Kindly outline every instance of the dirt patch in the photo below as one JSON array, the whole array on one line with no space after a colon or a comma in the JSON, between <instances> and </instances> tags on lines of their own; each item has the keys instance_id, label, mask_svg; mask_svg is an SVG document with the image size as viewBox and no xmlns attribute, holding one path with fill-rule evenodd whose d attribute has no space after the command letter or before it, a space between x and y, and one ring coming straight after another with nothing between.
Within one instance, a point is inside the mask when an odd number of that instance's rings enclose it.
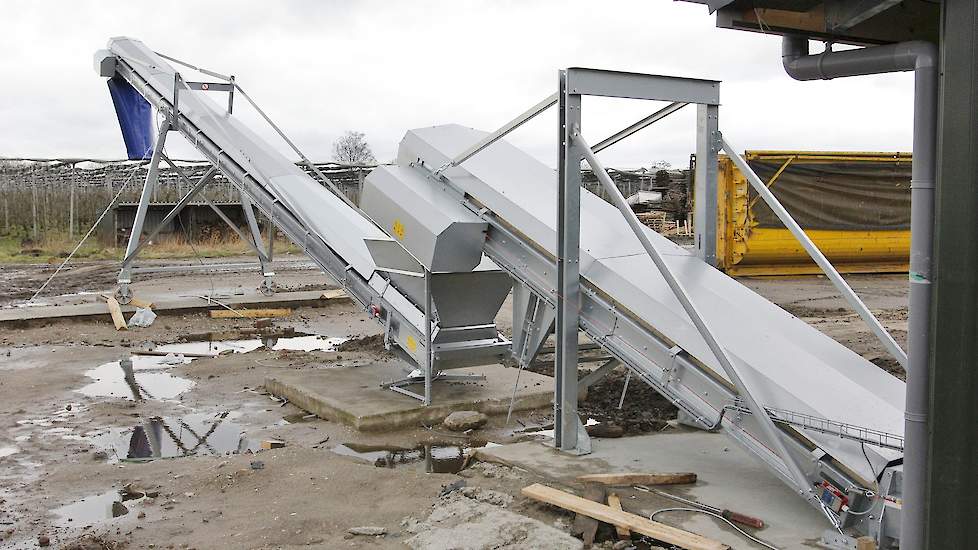
<instances>
[{"instance_id":1,"label":"dirt patch","mask_svg":"<svg viewBox=\"0 0 978 550\"><path fill-rule=\"evenodd\" d=\"M489 548L505 549L532 548L546 550L577 550L583 547L582 542L563 531L532 518L509 511L502 504L510 500L503 498L481 498L492 491L461 491L451 493L437 501L427 519L422 522L408 517L402 524L408 532L417 534L404 542L411 548L418 550L472 550Z\"/></svg>"},{"instance_id":2,"label":"dirt patch","mask_svg":"<svg viewBox=\"0 0 978 550\"><path fill-rule=\"evenodd\" d=\"M659 394L649 385L634 377L630 380L622 407L618 408L627 373L618 368L589 388L586 399L579 404L579 412L583 419L592 418L603 423L610 423L622 427L626 435L634 435L661 430L669 420L676 419L679 410L664 397Z\"/></svg>"},{"instance_id":3,"label":"dirt patch","mask_svg":"<svg viewBox=\"0 0 978 550\"><path fill-rule=\"evenodd\" d=\"M813 307L794 303L782 304L781 308L795 316L801 318L823 318L843 317L855 314L851 309L841 308L825 308Z\"/></svg>"},{"instance_id":4,"label":"dirt patch","mask_svg":"<svg viewBox=\"0 0 978 550\"><path fill-rule=\"evenodd\" d=\"M392 356L391 352L386 349L384 343L384 334L377 334L368 336L352 338L335 347L337 352L353 352L376 353L382 358L388 358Z\"/></svg>"},{"instance_id":5,"label":"dirt patch","mask_svg":"<svg viewBox=\"0 0 978 550\"><path fill-rule=\"evenodd\" d=\"M114 285L118 268L117 264L104 264L74 265L61 272L44 290L44 296L48 296L104 289ZM0 265L0 278L4 283L0 289L0 306L29 299L41 286L56 269L57 265Z\"/></svg>"}]
</instances>

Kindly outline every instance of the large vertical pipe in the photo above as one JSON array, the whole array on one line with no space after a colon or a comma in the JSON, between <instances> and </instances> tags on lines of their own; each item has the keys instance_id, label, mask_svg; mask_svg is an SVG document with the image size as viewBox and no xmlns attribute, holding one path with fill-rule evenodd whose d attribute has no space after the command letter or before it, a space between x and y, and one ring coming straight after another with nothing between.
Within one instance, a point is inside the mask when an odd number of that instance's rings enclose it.
<instances>
[{"instance_id":1,"label":"large vertical pipe","mask_svg":"<svg viewBox=\"0 0 978 550\"><path fill-rule=\"evenodd\" d=\"M914 71L913 155L911 190L911 235L908 346L909 363L906 391L903 501L901 528L901 548L925 548L926 520L926 483L928 467L928 425L931 285L934 218L934 192L936 177L936 132L938 73L936 46L927 42L917 41L813 55L808 55L808 39L803 37L785 36L782 57L786 73L799 80L822 79L900 71Z\"/></svg>"}]
</instances>

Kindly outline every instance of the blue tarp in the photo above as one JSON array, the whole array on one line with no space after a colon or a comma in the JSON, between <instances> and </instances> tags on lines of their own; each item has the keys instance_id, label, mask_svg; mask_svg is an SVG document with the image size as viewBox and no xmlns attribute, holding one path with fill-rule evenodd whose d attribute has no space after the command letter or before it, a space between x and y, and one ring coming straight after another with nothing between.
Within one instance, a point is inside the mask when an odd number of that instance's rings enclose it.
<instances>
[{"instance_id":1,"label":"blue tarp","mask_svg":"<svg viewBox=\"0 0 978 550\"><path fill-rule=\"evenodd\" d=\"M151 105L125 80L117 75L107 81L130 161L151 158L154 146L154 136Z\"/></svg>"}]
</instances>

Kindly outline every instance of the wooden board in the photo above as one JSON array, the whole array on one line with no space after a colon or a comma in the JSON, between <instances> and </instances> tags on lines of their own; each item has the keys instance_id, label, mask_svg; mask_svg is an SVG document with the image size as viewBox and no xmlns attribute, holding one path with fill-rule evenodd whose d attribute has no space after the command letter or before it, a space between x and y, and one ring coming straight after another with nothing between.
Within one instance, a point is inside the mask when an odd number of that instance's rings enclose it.
<instances>
[{"instance_id":1,"label":"wooden board","mask_svg":"<svg viewBox=\"0 0 978 550\"><path fill-rule=\"evenodd\" d=\"M605 485L616 486L647 485L666 485L695 483L697 479L696 474L691 472L675 472L671 473L627 473L593 474L578 476L577 481L585 483L601 483Z\"/></svg>"},{"instance_id":2,"label":"wooden board","mask_svg":"<svg viewBox=\"0 0 978 550\"><path fill-rule=\"evenodd\" d=\"M607 499L609 507L615 510L623 511L619 496L615 493L610 493ZM620 540L631 540L631 531L626 527L615 525L616 532Z\"/></svg>"},{"instance_id":3,"label":"wooden board","mask_svg":"<svg viewBox=\"0 0 978 550\"><path fill-rule=\"evenodd\" d=\"M154 303L134 297L130 299L129 305L141 308L152 309L153 304Z\"/></svg>"},{"instance_id":4,"label":"wooden board","mask_svg":"<svg viewBox=\"0 0 978 550\"><path fill-rule=\"evenodd\" d=\"M275 309L251 309L234 311L223 309L210 310L210 318L271 318L286 317L292 314L292 310L288 308L279 308Z\"/></svg>"},{"instance_id":5,"label":"wooden board","mask_svg":"<svg viewBox=\"0 0 978 550\"><path fill-rule=\"evenodd\" d=\"M348 298L348 297L345 291L341 289L331 289L324 292L321 297L324 299L328 300L344 298Z\"/></svg>"},{"instance_id":6,"label":"wooden board","mask_svg":"<svg viewBox=\"0 0 978 550\"><path fill-rule=\"evenodd\" d=\"M116 329L117 330L128 330L127 323L121 309L120 305L114 296L106 296L106 302L114 324Z\"/></svg>"},{"instance_id":7,"label":"wooden board","mask_svg":"<svg viewBox=\"0 0 978 550\"><path fill-rule=\"evenodd\" d=\"M634 514L614 509L606 505L593 502L569 493L539 484L533 484L521 490L524 496L592 517L600 521L627 528L632 531L690 550L727 550L728 546L720 542L680 529L656 522Z\"/></svg>"}]
</instances>

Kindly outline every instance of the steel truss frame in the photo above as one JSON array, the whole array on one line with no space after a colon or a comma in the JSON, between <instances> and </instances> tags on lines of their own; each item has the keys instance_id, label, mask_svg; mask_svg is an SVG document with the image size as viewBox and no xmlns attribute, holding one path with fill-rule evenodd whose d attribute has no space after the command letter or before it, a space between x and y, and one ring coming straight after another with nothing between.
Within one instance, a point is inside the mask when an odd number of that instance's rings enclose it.
<instances>
[{"instance_id":1,"label":"steel truss frame","mask_svg":"<svg viewBox=\"0 0 978 550\"><path fill-rule=\"evenodd\" d=\"M697 103L698 182L710 178L716 182L716 154L724 147L718 127L718 82L571 68L560 72L558 102L562 108L560 115L559 218L558 256L553 255L465 193L442 172L449 166L457 166L512 130L510 122L437 170L413 164L433 181L451 188L460 198L460 203L490 225L484 253L516 280L516 289L533 296L523 302L538 300L564 318L558 328L555 400L555 445L566 452L585 453L591 446L576 414L578 389L592 383L619 364L675 404L690 425L726 433L829 519L838 540L849 540L841 531L843 527L869 533L878 528L870 520L885 506L886 498L874 498L875 480L862 478L806 437L802 430L806 429L894 449L903 446L899 436L779 409L748 405L749 389L722 378L627 309L579 276L579 241L580 159L594 160L594 152L580 136L580 96L597 95L672 102L666 107L601 142L605 148L690 103ZM614 358L591 375L577 380L578 327ZM868 511L838 514L826 509L812 489L825 479L853 494L851 505ZM514 301L514 348L520 341L516 334L548 330L529 321L523 327L518 317L534 318ZM618 190L597 161L591 166L609 191ZM899 474L898 468L885 470L880 476L889 488L891 478ZM536 350L519 350L520 362L532 359ZM555 263L563 274L556 284L553 276ZM548 98L530 110L538 113ZM774 437L769 445L759 433Z\"/></svg>"},{"instance_id":2,"label":"steel truss frame","mask_svg":"<svg viewBox=\"0 0 978 550\"><path fill-rule=\"evenodd\" d=\"M229 83L192 82L183 80L180 73L175 73L173 89L174 100L171 110L160 110L165 119L157 135L156 142L144 182L133 225L127 243L126 251L117 280L118 285L115 294L120 303L128 304L134 296L131 289L133 263L146 245L168 224L174 220L193 199L200 195L200 200L210 207L257 255L263 278L257 289L264 295L274 295L274 273L271 268L273 259L274 223L269 223L267 249L264 243L252 203L245 192L239 191L241 204L250 233L243 231L216 205L205 196L200 194L219 172L217 168L211 167L196 181L191 180L176 163L163 152L168 133L177 129L177 120L179 116L179 94L182 88L193 90L228 92L227 114L232 114L234 84L232 76ZM158 225L142 238L146 215L152 197L158 184L160 161L165 162L182 180L190 185L190 189L163 218Z\"/></svg>"},{"instance_id":3,"label":"steel truss frame","mask_svg":"<svg viewBox=\"0 0 978 550\"><path fill-rule=\"evenodd\" d=\"M261 174L252 174L204 132L186 114L179 112L179 89L194 89L176 75L173 102L130 65L126 58L115 56L113 71L126 80L163 116L166 130L178 132L244 196L250 205L256 208L309 257L374 319L384 326L386 346L410 365L438 364L424 369L429 372L425 403L430 404L431 396L430 382L443 379L433 370L486 364L497 361L503 356L502 349L509 346L509 342L501 338L488 342L482 340L469 343L428 347L428 362L406 351L411 342L428 343L435 326L424 327L425 318L432 320L431 308L427 316L391 283L380 268L368 278L362 276L338 253L319 236L311 232L300 219L259 180ZM233 84L227 91L231 94L235 91L247 100L266 121L293 149L324 185L354 210L361 212L289 139L232 78L196 67L161 54L156 55ZM207 89L213 90L218 87L211 82ZM415 398L414 392L400 392ZM127 270L125 282L129 283Z\"/></svg>"}]
</instances>

